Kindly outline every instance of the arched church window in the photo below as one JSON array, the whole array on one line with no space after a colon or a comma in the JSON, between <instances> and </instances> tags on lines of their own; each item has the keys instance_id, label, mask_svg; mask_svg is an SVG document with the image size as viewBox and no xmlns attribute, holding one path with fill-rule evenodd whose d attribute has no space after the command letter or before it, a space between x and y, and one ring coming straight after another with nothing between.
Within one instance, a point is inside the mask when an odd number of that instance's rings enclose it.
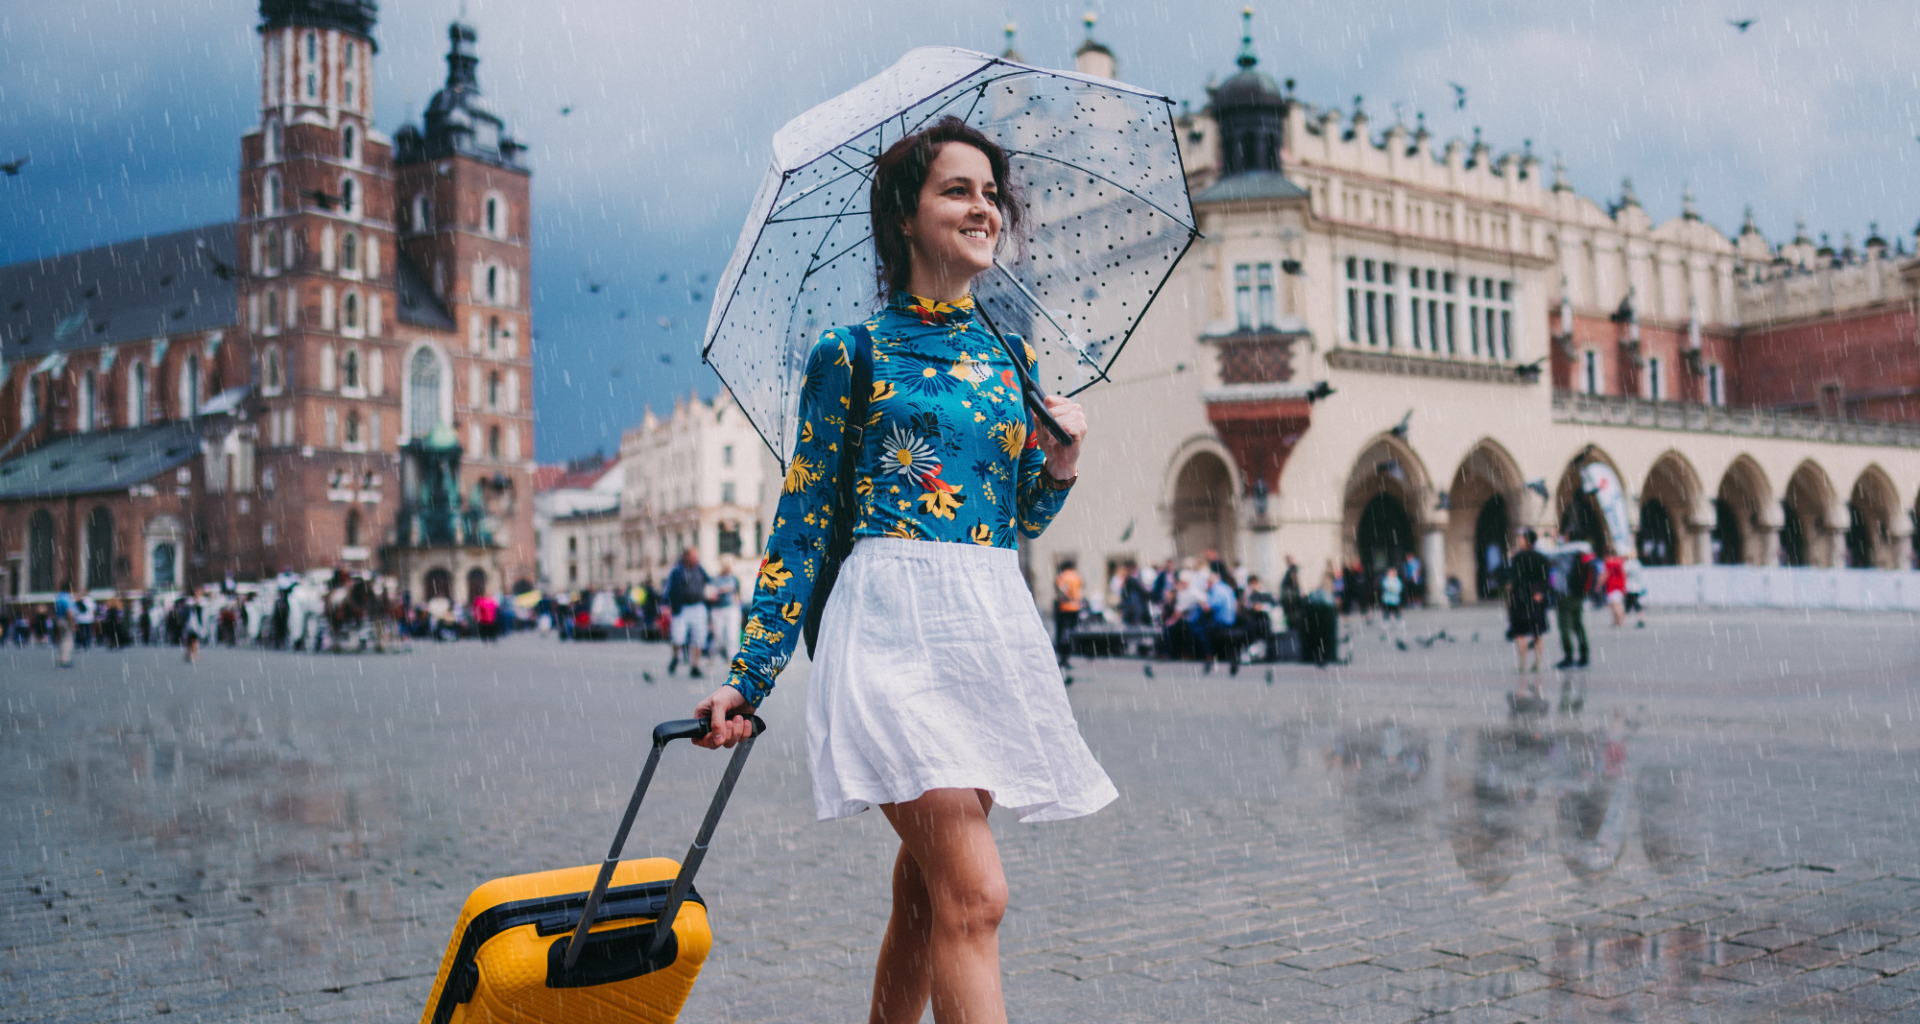
<instances>
[{"instance_id":1,"label":"arched church window","mask_svg":"<svg viewBox=\"0 0 1920 1024\"><path fill-rule=\"evenodd\" d=\"M357 350L349 348L343 355L341 365L341 382L343 388L351 389L360 387L360 362ZM352 301L355 296L349 295L348 300Z\"/></svg>"},{"instance_id":2,"label":"arched church window","mask_svg":"<svg viewBox=\"0 0 1920 1024\"><path fill-rule=\"evenodd\" d=\"M276 119L268 123L266 138L264 158L268 161L277 161L280 157L282 150L282 129L280 124Z\"/></svg>"},{"instance_id":3,"label":"arched church window","mask_svg":"<svg viewBox=\"0 0 1920 1024\"><path fill-rule=\"evenodd\" d=\"M340 254L340 262L343 271L353 272L358 270L358 235L352 232L347 232L342 235Z\"/></svg>"},{"instance_id":4,"label":"arched church window","mask_svg":"<svg viewBox=\"0 0 1920 1024\"><path fill-rule=\"evenodd\" d=\"M262 211L264 215L277 215L280 211L281 177L275 172L270 172L265 176L262 194Z\"/></svg>"},{"instance_id":5,"label":"arched church window","mask_svg":"<svg viewBox=\"0 0 1920 1024\"><path fill-rule=\"evenodd\" d=\"M495 301L498 296L498 288L499 268L494 265L489 265L486 270L485 281L485 295L488 301Z\"/></svg>"},{"instance_id":6,"label":"arched church window","mask_svg":"<svg viewBox=\"0 0 1920 1024\"><path fill-rule=\"evenodd\" d=\"M356 330L360 327L359 308L360 304L358 294L350 291L342 300L342 319L343 327L348 330Z\"/></svg>"},{"instance_id":7,"label":"arched church window","mask_svg":"<svg viewBox=\"0 0 1920 1024\"><path fill-rule=\"evenodd\" d=\"M282 371L280 355L277 348L269 347L265 353L263 372L265 388L269 393L276 393L282 388ZM273 293L269 293L270 301Z\"/></svg>"},{"instance_id":8,"label":"arched church window","mask_svg":"<svg viewBox=\"0 0 1920 1024\"><path fill-rule=\"evenodd\" d=\"M490 372L487 391L489 407L497 409L500 405L501 387L501 378L499 372Z\"/></svg>"},{"instance_id":9,"label":"arched church window","mask_svg":"<svg viewBox=\"0 0 1920 1024\"><path fill-rule=\"evenodd\" d=\"M361 422L357 410L349 410L346 417L345 426L345 442L349 445L356 445L360 443L361 437Z\"/></svg>"},{"instance_id":10,"label":"arched church window","mask_svg":"<svg viewBox=\"0 0 1920 1024\"><path fill-rule=\"evenodd\" d=\"M497 425L489 427L487 437L487 447L488 457L496 460L500 458L501 448L501 431Z\"/></svg>"},{"instance_id":11,"label":"arched church window","mask_svg":"<svg viewBox=\"0 0 1920 1024\"><path fill-rule=\"evenodd\" d=\"M356 158L356 128L352 125L348 125L343 128L342 135L342 155L345 160L353 162ZM351 82L349 82L347 86L350 94ZM347 103L351 105L351 99L349 94Z\"/></svg>"},{"instance_id":12,"label":"arched church window","mask_svg":"<svg viewBox=\"0 0 1920 1024\"><path fill-rule=\"evenodd\" d=\"M490 318L488 334L488 350L493 351L498 350L498 342L502 331L500 318L496 315Z\"/></svg>"},{"instance_id":13,"label":"arched church window","mask_svg":"<svg viewBox=\"0 0 1920 1024\"><path fill-rule=\"evenodd\" d=\"M266 327L270 329L277 329L279 325L279 296L277 290L268 290L266 294Z\"/></svg>"},{"instance_id":14,"label":"arched church window","mask_svg":"<svg viewBox=\"0 0 1920 1024\"><path fill-rule=\"evenodd\" d=\"M412 207L411 228L416 232L424 232L431 229L431 199L424 194L414 197Z\"/></svg>"},{"instance_id":15,"label":"arched church window","mask_svg":"<svg viewBox=\"0 0 1920 1024\"><path fill-rule=\"evenodd\" d=\"M357 202L357 184L353 178L344 178L341 183L340 201L343 213L349 216L356 215L358 207Z\"/></svg>"},{"instance_id":16,"label":"arched church window","mask_svg":"<svg viewBox=\"0 0 1920 1024\"><path fill-rule=\"evenodd\" d=\"M498 234L498 209L499 203L497 199L489 196L484 203L484 229L489 234Z\"/></svg>"},{"instance_id":17,"label":"arched church window","mask_svg":"<svg viewBox=\"0 0 1920 1024\"><path fill-rule=\"evenodd\" d=\"M409 404L408 436L417 437L426 436L440 421L443 383L440 361L431 349L423 346L411 358L408 374Z\"/></svg>"}]
</instances>

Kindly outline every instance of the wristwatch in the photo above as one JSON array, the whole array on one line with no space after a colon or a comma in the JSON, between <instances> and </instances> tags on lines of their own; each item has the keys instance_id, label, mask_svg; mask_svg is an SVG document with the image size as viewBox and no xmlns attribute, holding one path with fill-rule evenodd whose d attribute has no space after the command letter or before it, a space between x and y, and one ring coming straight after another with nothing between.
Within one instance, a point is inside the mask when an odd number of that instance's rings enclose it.
<instances>
[{"instance_id":1,"label":"wristwatch","mask_svg":"<svg viewBox=\"0 0 1920 1024\"><path fill-rule=\"evenodd\" d=\"M1050 489L1061 491L1070 489L1077 481L1077 474L1073 477L1063 481L1054 477L1050 470L1043 466L1041 475L1044 482Z\"/></svg>"}]
</instances>

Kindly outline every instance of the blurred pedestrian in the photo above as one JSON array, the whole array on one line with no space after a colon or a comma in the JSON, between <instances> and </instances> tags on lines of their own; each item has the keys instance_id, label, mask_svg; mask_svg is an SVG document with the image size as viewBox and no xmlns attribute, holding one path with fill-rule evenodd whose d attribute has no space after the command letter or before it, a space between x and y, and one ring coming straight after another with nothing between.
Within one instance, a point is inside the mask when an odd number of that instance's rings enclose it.
<instances>
[{"instance_id":1,"label":"blurred pedestrian","mask_svg":"<svg viewBox=\"0 0 1920 1024\"><path fill-rule=\"evenodd\" d=\"M1552 574L1556 616L1564 657L1555 667L1561 669L1588 666L1590 650L1587 632L1584 625L1584 608L1586 596L1592 585L1593 561L1585 543L1567 544L1563 537L1552 560Z\"/></svg>"},{"instance_id":2,"label":"blurred pedestrian","mask_svg":"<svg viewBox=\"0 0 1920 1024\"><path fill-rule=\"evenodd\" d=\"M676 671L683 658L688 665L690 678L702 678L701 655L708 643L710 619L708 614L707 593L710 582L708 574L700 564L697 549L689 547L684 550L681 560L670 572L667 583L668 600L672 616L670 634L673 651L668 668L670 674Z\"/></svg>"},{"instance_id":3,"label":"blurred pedestrian","mask_svg":"<svg viewBox=\"0 0 1920 1024\"><path fill-rule=\"evenodd\" d=\"M473 606L473 613L476 631L484 643L493 643L497 638L500 607L498 601L491 593L483 592L474 599Z\"/></svg>"},{"instance_id":4,"label":"blurred pedestrian","mask_svg":"<svg viewBox=\"0 0 1920 1024\"><path fill-rule=\"evenodd\" d=\"M1603 584L1606 602L1611 612L1614 629L1623 628L1626 617L1627 574L1625 559L1617 553L1608 555L1603 564Z\"/></svg>"},{"instance_id":5,"label":"blurred pedestrian","mask_svg":"<svg viewBox=\"0 0 1920 1024\"><path fill-rule=\"evenodd\" d=\"M1386 569L1380 585L1380 596L1383 631L1392 623L1400 648L1405 649L1404 637L1406 630L1402 609L1405 587L1398 567L1389 565Z\"/></svg>"},{"instance_id":6,"label":"blurred pedestrian","mask_svg":"<svg viewBox=\"0 0 1920 1024\"><path fill-rule=\"evenodd\" d=\"M1071 559L1061 563L1054 579L1055 595L1053 605L1055 632L1055 647L1058 664L1063 669L1070 668L1071 638L1084 608L1084 582Z\"/></svg>"},{"instance_id":7,"label":"blurred pedestrian","mask_svg":"<svg viewBox=\"0 0 1920 1024\"><path fill-rule=\"evenodd\" d=\"M1547 610L1551 601L1551 568L1546 558L1535 550L1538 534L1531 528L1523 528L1516 539L1515 552L1509 563L1510 579L1508 598L1509 629L1507 635L1515 643L1519 672L1529 672L1528 653L1532 655L1531 672L1538 673L1540 666L1540 638L1547 630ZM1532 684L1533 696L1539 697L1538 682Z\"/></svg>"},{"instance_id":8,"label":"blurred pedestrian","mask_svg":"<svg viewBox=\"0 0 1920 1024\"><path fill-rule=\"evenodd\" d=\"M738 650L742 627L741 583L734 570L734 565L731 557L723 557L720 561L718 574L711 578L711 586L714 598L709 607L710 641L722 662L730 664Z\"/></svg>"},{"instance_id":9,"label":"blurred pedestrian","mask_svg":"<svg viewBox=\"0 0 1920 1024\"><path fill-rule=\"evenodd\" d=\"M52 626L56 665L60 667L72 667L73 661L75 626L75 612L74 601L69 585L63 583L54 600Z\"/></svg>"},{"instance_id":10,"label":"blurred pedestrian","mask_svg":"<svg viewBox=\"0 0 1920 1024\"><path fill-rule=\"evenodd\" d=\"M182 611L181 628L181 641L184 648L184 660L190 664L197 664L202 641L207 631L204 609L197 591L179 599Z\"/></svg>"},{"instance_id":11,"label":"blurred pedestrian","mask_svg":"<svg viewBox=\"0 0 1920 1024\"><path fill-rule=\"evenodd\" d=\"M1646 628L1646 623L1644 608L1644 601L1647 591L1647 578L1644 565L1639 558L1629 558L1625 564L1625 588L1624 603L1626 611L1634 615L1636 620L1636 628Z\"/></svg>"}]
</instances>

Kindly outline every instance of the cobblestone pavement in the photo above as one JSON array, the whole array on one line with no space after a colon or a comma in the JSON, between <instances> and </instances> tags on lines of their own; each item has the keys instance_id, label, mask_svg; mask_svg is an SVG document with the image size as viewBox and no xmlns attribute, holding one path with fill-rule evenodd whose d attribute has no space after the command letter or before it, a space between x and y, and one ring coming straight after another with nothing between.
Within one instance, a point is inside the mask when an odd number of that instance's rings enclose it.
<instances>
[{"instance_id":1,"label":"cobblestone pavement","mask_svg":"<svg viewBox=\"0 0 1920 1024\"><path fill-rule=\"evenodd\" d=\"M1082 663L1070 693L1086 736L1123 795L1089 819L1031 827L994 815L1013 894L1002 942L1009 1006L1015 1021L1920 1021L1920 755L1920 637L1908 615L1665 612L1645 631L1594 626L1596 662L1565 695L1552 671L1541 676L1556 714L1515 721L1503 698L1516 679L1493 613L1469 610L1414 615L1403 643L1356 624L1353 666L1200 673L1190 664ZM561 644L524 636L490 648L467 642L381 657L212 650L190 667L174 651L95 652L57 673L42 648L0 653L0 858L0 1020L416 1020L460 902L484 878L597 860L657 721L685 716L705 686L665 672L663 647ZM770 723L699 880L715 920L716 948L683 1019L691 1021L853 1021L863 1016L895 842L877 814L825 825L812 822L802 720L805 666L796 666L763 710ZM724 759L683 745L669 753L629 854L679 856Z\"/></svg>"}]
</instances>

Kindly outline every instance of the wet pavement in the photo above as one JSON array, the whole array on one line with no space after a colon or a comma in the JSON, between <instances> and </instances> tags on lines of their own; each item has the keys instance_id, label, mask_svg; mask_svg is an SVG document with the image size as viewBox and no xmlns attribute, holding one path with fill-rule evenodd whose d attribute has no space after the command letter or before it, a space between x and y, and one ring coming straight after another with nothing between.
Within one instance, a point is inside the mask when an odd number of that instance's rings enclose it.
<instances>
[{"instance_id":1,"label":"wet pavement","mask_svg":"<svg viewBox=\"0 0 1920 1024\"><path fill-rule=\"evenodd\" d=\"M1219 671L1117 660L1079 665L1071 695L1086 736L1123 796L1090 819L1028 827L995 813L1013 897L1002 940L1010 1012L1017 1021L1920 1021L1920 632L1909 615L1663 612L1648 629L1616 632L1590 619L1596 662L1565 691L1551 669L1540 676L1553 714L1513 718L1504 695L1518 678L1491 612L1414 613L1404 644L1356 624L1353 666ZM684 716L707 687L665 673L666 649L645 644L564 645L523 636L497 646L429 644L412 654L362 657L211 650L192 668L173 651L96 652L58 673L43 649L0 651L0 858L0 1020L416 1020L458 907L470 887L492 876L593 862L601 854L656 721ZM712 909L717 942L685 1021L847 1021L863 1017L894 843L877 814L825 825L812 822L802 720L805 666L796 666L763 711L770 722L697 884ZM681 855L723 759L682 746L667 755L629 855Z\"/></svg>"}]
</instances>

